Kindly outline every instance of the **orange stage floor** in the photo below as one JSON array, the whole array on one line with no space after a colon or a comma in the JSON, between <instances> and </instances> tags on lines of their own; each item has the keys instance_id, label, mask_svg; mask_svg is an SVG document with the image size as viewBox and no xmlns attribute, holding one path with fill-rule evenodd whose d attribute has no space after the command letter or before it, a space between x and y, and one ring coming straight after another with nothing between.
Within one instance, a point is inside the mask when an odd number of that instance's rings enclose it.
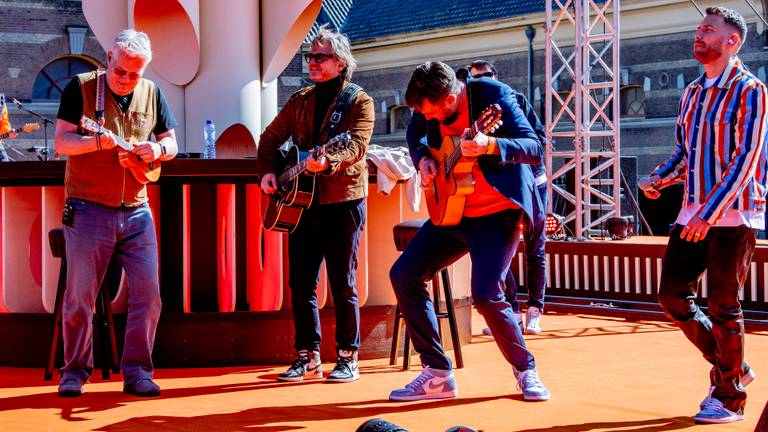
<instances>
[{"instance_id":1,"label":"orange stage floor","mask_svg":"<svg viewBox=\"0 0 768 432\"><path fill-rule=\"evenodd\" d=\"M386 359L363 361L361 381L348 384L327 384L317 381L291 384L274 382L275 375L285 366L157 370L156 377L163 390L160 398L144 400L122 394L119 377L106 383L97 379L86 387L86 393L78 399L60 399L55 394L55 386L42 382L42 369L0 368L0 428L4 431L295 431L354 431L366 418L381 417L413 431L440 432L458 423L486 431L562 432L569 431L752 431L768 397L768 332L747 335L747 358L759 376L750 386L746 420L728 425L696 426L691 419L707 389L708 366L678 330L665 323L635 322L590 316L548 314L543 318L544 334L526 338L535 355L542 379L554 395L549 402L524 403L511 373L490 337L481 336L482 318L474 316L473 343L464 347L466 368L455 371L460 393L458 399L395 404L386 400L389 390L401 386L417 375L419 366L406 373L389 365Z\"/></svg>"}]
</instances>

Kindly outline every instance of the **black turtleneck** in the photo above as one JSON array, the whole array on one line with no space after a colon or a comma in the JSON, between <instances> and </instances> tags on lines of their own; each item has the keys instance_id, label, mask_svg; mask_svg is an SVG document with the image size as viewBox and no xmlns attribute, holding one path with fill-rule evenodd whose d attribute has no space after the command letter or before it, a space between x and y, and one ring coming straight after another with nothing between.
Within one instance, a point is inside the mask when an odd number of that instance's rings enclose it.
<instances>
[{"instance_id":1,"label":"black turtleneck","mask_svg":"<svg viewBox=\"0 0 768 432\"><path fill-rule=\"evenodd\" d=\"M313 130L313 137L317 145L322 145L320 134L321 126L332 103L341 91L343 80L342 75L324 82L317 83L315 87L316 93Z\"/></svg>"}]
</instances>

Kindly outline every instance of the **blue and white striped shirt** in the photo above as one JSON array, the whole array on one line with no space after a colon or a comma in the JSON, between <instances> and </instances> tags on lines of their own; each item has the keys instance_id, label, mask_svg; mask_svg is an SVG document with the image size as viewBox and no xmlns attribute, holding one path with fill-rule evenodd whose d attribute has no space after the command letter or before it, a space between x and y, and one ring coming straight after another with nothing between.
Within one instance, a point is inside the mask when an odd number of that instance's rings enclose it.
<instances>
[{"instance_id":1,"label":"blue and white striped shirt","mask_svg":"<svg viewBox=\"0 0 768 432\"><path fill-rule=\"evenodd\" d=\"M752 213L765 212L767 159L765 146L768 133L768 119L766 115L767 97L766 86L747 70L735 57L711 87L704 86L706 75L701 76L686 88L681 98L676 129L677 147L671 158L657 167L653 173L662 179L660 187L684 181L685 187L683 209L690 205L697 205L696 214L713 225L717 224L729 209Z\"/></svg>"}]
</instances>

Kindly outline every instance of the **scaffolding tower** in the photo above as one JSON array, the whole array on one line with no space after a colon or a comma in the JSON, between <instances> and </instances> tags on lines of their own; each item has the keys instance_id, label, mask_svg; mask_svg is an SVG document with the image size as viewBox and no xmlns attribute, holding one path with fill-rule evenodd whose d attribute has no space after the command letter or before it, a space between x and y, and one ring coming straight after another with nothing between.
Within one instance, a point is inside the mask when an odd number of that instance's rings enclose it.
<instances>
[{"instance_id":1,"label":"scaffolding tower","mask_svg":"<svg viewBox=\"0 0 768 432\"><path fill-rule=\"evenodd\" d=\"M549 181L547 191L548 211L564 217L564 223L574 237L587 238L602 234L603 224L609 217L620 216L620 137L619 125L620 113L619 90L620 81L619 64L619 0L547 0L545 29L546 53L546 148L545 163Z\"/></svg>"}]
</instances>

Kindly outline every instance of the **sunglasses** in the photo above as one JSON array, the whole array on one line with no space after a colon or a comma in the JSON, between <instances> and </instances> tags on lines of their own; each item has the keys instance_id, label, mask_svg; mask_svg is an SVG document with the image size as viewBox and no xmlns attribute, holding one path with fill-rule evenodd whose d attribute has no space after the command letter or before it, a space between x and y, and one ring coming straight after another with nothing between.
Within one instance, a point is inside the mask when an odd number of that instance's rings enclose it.
<instances>
[{"instance_id":1,"label":"sunglasses","mask_svg":"<svg viewBox=\"0 0 768 432\"><path fill-rule=\"evenodd\" d=\"M123 78L127 76L129 80L135 81L141 78L141 73L137 72L129 72L119 67L116 66L112 68L112 72L119 77ZM112 63L112 57L110 54L108 57L108 63Z\"/></svg>"},{"instance_id":2,"label":"sunglasses","mask_svg":"<svg viewBox=\"0 0 768 432\"><path fill-rule=\"evenodd\" d=\"M120 68L113 68L113 73L119 77L122 78L127 76L129 80L135 81L141 78L141 74L137 72L128 72Z\"/></svg>"},{"instance_id":3,"label":"sunglasses","mask_svg":"<svg viewBox=\"0 0 768 432\"><path fill-rule=\"evenodd\" d=\"M316 53L318 54L310 53L305 53L304 56L305 62L309 63L313 60L319 64L323 63L328 60L336 58L334 54Z\"/></svg>"},{"instance_id":4,"label":"sunglasses","mask_svg":"<svg viewBox=\"0 0 768 432\"><path fill-rule=\"evenodd\" d=\"M494 73L490 71L482 73L472 75L473 78L479 78L483 77L492 78L494 77Z\"/></svg>"}]
</instances>

